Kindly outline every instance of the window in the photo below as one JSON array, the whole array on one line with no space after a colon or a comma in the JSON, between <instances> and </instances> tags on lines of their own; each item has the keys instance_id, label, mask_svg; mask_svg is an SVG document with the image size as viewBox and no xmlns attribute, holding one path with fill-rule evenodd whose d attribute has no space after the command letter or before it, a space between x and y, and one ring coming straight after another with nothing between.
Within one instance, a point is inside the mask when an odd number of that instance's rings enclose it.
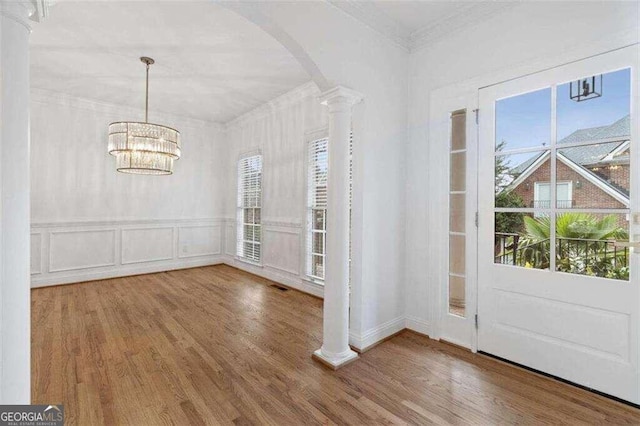
<instances>
[{"instance_id":1,"label":"window","mask_svg":"<svg viewBox=\"0 0 640 426\"><path fill-rule=\"evenodd\" d=\"M550 208L551 206L550 183L546 182L535 182L534 189L534 208ZM557 208L571 208L573 203L572 196L572 182L558 182L556 185L556 192Z\"/></svg>"},{"instance_id":2,"label":"window","mask_svg":"<svg viewBox=\"0 0 640 426\"><path fill-rule=\"evenodd\" d=\"M251 262L260 263L261 257L261 208L262 188L261 184L262 180L262 155L254 155L241 158L238 164L238 186L237 209L237 257Z\"/></svg>"},{"instance_id":3,"label":"window","mask_svg":"<svg viewBox=\"0 0 640 426\"><path fill-rule=\"evenodd\" d=\"M309 141L308 188L308 204L307 262L307 274L312 278L320 281L324 280L324 271L326 248L326 225L327 203L327 181L328 159L328 137Z\"/></svg>"},{"instance_id":4,"label":"window","mask_svg":"<svg viewBox=\"0 0 640 426\"><path fill-rule=\"evenodd\" d=\"M310 140L308 151L309 155L308 172L308 199L307 238L307 275L315 281L323 281L325 272L326 240L327 196L328 156L328 137ZM351 133L349 143L349 265L349 278L351 275L351 210L353 186L353 133Z\"/></svg>"}]
</instances>

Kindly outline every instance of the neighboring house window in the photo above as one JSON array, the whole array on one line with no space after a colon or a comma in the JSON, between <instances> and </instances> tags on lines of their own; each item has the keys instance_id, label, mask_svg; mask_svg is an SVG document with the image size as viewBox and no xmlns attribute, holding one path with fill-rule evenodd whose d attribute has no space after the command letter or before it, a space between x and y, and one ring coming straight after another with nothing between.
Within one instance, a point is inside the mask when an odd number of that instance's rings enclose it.
<instances>
[{"instance_id":1,"label":"neighboring house window","mask_svg":"<svg viewBox=\"0 0 640 426\"><path fill-rule=\"evenodd\" d=\"M546 182L535 182L534 189L534 208L552 208L551 204L550 183ZM557 208L572 208L573 204L572 193L572 182L558 182L556 185L556 194Z\"/></svg>"},{"instance_id":2,"label":"neighboring house window","mask_svg":"<svg viewBox=\"0 0 640 426\"><path fill-rule=\"evenodd\" d=\"M254 155L241 158L238 163L238 186L237 209L237 256L242 259L260 264L261 258L261 210L262 188L261 184L262 180L262 155Z\"/></svg>"},{"instance_id":3,"label":"neighboring house window","mask_svg":"<svg viewBox=\"0 0 640 426\"><path fill-rule=\"evenodd\" d=\"M308 170L308 226L307 241L307 275L316 280L324 281L324 270L326 250L326 226L327 204L327 182L328 160L328 138L321 138L309 142L308 151L309 155Z\"/></svg>"}]
</instances>

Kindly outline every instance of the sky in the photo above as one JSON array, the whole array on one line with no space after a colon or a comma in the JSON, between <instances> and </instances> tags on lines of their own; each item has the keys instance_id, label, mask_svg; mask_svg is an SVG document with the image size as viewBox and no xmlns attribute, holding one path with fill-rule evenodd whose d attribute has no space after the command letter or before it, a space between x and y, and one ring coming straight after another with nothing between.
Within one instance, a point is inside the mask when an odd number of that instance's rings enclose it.
<instances>
[{"instance_id":1,"label":"sky","mask_svg":"<svg viewBox=\"0 0 640 426\"><path fill-rule=\"evenodd\" d=\"M579 129L608 125L629 114L630 108L630 69L625 69L603 74L601 97L585 101L579 102L569 99L569 83L558 85L557 90L557 135L559 140ZM549 145L551 129L551 89L547 88L496 101L496 144L502 141L506 141L505 151L522 148ZM528 154L525 159L532 155Z\"/></svg>"}]
</instances>

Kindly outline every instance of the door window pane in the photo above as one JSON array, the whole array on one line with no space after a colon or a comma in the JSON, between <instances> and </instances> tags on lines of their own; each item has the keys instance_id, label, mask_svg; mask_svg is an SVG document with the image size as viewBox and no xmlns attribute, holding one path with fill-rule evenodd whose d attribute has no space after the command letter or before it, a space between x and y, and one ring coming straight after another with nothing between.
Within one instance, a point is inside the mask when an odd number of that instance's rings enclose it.
<instances>
[{"instance_id":1,"label":"door window pane","mask_svg":"<svg viewBox=\"0 0 640 426\"><path fill-rule=\"evenodd\" d=\"M496 151L508 151L539 146L546 147L550 146L551 126L551 88L547 88L503 99L496 102L495 119L495 141Z\"/></svg>"},{"instance_id":2,"label":"door window pane","mask_svg":"<svg viewBox=\"0 0 640 426\"><path fill-rule=\"evenodd\" d=\"M630 114L631 92L630 69L621 70L578 79L558 86L557 91L557 134L558 140L557 181L573 181L574 201L570 208L609 209L625 209L629 207L630 182ZM595 81L597 96L578 102L571 98L572 88L575 95L577 86L589 90Z\"/></svg>"},{"instance_id":3,"label":"door window pane","mask_svg":"<svg viewBox=\"0 0 640 426\"><path fill-rule=\"evenodd\" d=\"M466 194L466 157L467 150L466 129L466 110L461 110L451 113L451 133L450 148L451 154L450 177L449 212L449 261L448 312L453 315L465 317L465 308L466 240L465 214Z\"/></svg>"},{"instance_id":4,"label":"door window pane","mask_svg":"<svg viewBox=\"0 0 640 426\"><path fill-rule=\"evenodd\" d=\"M556 271L623 280L629 280L629 247L616 247L615 242L629 242L629 226L627 214L603 214L572 212L566 212L557 215L556 226Z\"/></svg>"},{"instance_id":5,"label":"door window pane","mask_svg":"<svg viewBox=\"0 0 640 426\"><path fill-rule=\"evenodd\" d=\"M495 206L507 208L531 208L535 207L546 208L542 206L535 206L536 195L535 190L537 182L550 182L550 151L543 151L501 155L495 156Z\"/></svg>"},{"instance_id":6,"label":"door window pane","mask_svg":"<svg viewBox=\"0 0 640 426\"><path fill-rule=\"evenodd\" d=\"M543 213L534 218L534 213L496 212L495 217L494 263L538 269L550 269L550 228L549 215Z\"/></svg>"}]
</instances>

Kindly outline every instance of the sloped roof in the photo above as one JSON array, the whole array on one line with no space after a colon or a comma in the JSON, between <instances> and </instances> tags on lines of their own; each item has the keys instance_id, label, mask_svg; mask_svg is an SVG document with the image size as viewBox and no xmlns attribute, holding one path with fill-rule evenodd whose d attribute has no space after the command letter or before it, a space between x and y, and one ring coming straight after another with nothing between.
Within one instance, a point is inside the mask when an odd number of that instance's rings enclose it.
<instances>
[{"instance_id":1,"label":"sloped roof","mask_svg":"<svg viewBox=\"0 0 640 426\"><path fill-rule=\"evenodd\" d=\"M610 155L620 147L620 151L626 150L623 146L630 138L630 116L628 115L609 125L577 130L566 137L558 141L558 145L579 143L594 142L588 145L559 148L558 153L570 162L598 180L602 187L611 189L627 198L629 194L627 190L613 185L597 174L589 170L584 166L611 162L624 163L629 161L629 155L625 154L614 157ZM509 171L517 178L514 182L518 185L517 181L522 181L525 176L530 174L544 162L536 164L537 160L547 152L537 153Z\"/></svg>"},{"instance_id":2,"label":"sloped roof","mask_svg":"<svg viewBox=\"0 0 640 426\"><path fill-rule=\"evenodd\" d=\"M565 148L560 151L572 161L580 165L594 164L600 162L623 143L630 138L630 116L628 115L609 125L577 130L566 137L558 141L558 145L583 142L593 142L596 144L575 147ZM606 140L611 142L595 143L601 140ZM619 137L619 140L610 141Z\"/></svg>"},{"instance_id":3,"label":"sloped roof","mask_svg":"<svg viewBox=\"0 0 640 426\"><path fill-rule=\"evenodd\" d=\"M572 161L582 166L595 164L603 160L623 143L630 139L630 116L628 115L609 125L577 130L566 137L558 141L558 145L585 142L593 142L593 144L581 146L563 148L559 151ZM540 157L541 153L537 153L522 163L511 169L512 173L517 176L526 170ZM628 156L618 158L621 159L626 158L628 161ZM601 143L596 143L601 140L606 142ZM616 138L621 139L610 141Z\"/></svg>"},{"instance_id":4,"label":"sloped roof","mask_svg":"<svg viewBox=\"0 0 640 426\"><path fill-rule=\"evenodd\" d=\"M544 152L540 153L537 153L525 161L510 170L513 176L518 176L530 167L540 156L544 155Z\"/></svg>"},{"instance_id":5,"label":"sloped roof","mask_svg":"<svg viewBox=\"0 0 640 426\"><path fill-rule=\"evenodd\" d=\"M558 144L563 144L583 142L596 142L600 140L619 138L622 140L626 140L630 138L630 115L627 115L610 125L583 129L578 129L566 137L558 141Z\"/></svg>"}]
</instances>

